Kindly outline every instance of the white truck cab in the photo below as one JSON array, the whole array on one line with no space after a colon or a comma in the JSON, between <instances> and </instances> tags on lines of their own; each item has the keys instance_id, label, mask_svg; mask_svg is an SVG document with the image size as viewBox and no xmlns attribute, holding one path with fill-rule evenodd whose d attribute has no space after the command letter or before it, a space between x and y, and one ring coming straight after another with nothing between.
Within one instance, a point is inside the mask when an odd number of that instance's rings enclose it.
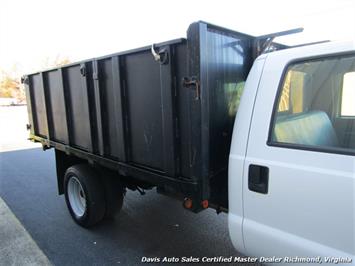
<instances>
[{"instance_id":1,"label":"white truck cab","mask_svg":"<svg viewBox=\"0 0 355 266\"><path fill-rule=\"evenodd\" d=\"M233 244L239 251L249 256L264 257L272 256L286 258L283 262L292 262L307 263L304 259L320 258L326 263L327 259L342 258L341 262L354 263L355 221L355 162L355 44L350 42L344 43L333 42L283 50L261 55L255 62L247 79L235 123L229 160L229 229ZM271 259L265 263L277 263Z\"/></svg>"}]
</instances>

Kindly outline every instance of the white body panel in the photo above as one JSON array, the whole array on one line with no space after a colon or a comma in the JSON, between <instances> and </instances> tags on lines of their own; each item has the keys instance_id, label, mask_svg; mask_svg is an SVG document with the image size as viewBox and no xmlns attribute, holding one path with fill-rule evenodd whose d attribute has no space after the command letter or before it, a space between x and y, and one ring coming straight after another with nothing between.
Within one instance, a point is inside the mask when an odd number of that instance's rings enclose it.
<instances>
[{"instance_id":1,"label":"white body panel","mask_svg":"<svg viewBox=\"0 0 355 266\"><path fill-rule=\"evenodd\" d=\"M229 228L232 241L236 248L247 255L254 256L289 256L308 257L321 256L352 257L355 264L354 228L355 224L355 199L354 156L270 146L267 145L269 130L275 98L282 74L288 63L296 59L340 53L346 51L355 51L355 46L351 43L328 43L324 44L285 50L272 53L257 60L248 78L236 119L229 162ZM268 194L261 194L248 190L248 169L250 164L262 165L269 168ZM259 65L265 60L264 69Z\"/></svg>"},{"instance_id":2,"label":"white body panel","mask_svg":"<svg viewBox=\"0 0 355 266\"><path fill-rule=\"evenodd\" d=\"M243 167L246 151L253 108L259 82L264 64L264 57L260 57L255 62L249 74L240 103L236 118L235 124L241 125L238 127L234 127L231 149L231 153L229 159L229 181L228 185L229 189L229 232L234 246L241 252L245 252L242 230L242 225L244 213L243 210Z\"/></svg>"}]
</instances>

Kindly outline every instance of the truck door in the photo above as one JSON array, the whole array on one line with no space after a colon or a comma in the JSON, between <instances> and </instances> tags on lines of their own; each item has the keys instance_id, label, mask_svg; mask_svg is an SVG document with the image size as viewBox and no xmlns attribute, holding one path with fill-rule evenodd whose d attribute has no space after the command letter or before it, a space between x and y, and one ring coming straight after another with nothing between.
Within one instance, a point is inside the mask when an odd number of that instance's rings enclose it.
<instances>
[{"instance_id":1,"label":"truck door","mask_svg":"<svg viewBox=\"0 0 355 266\"><path fill-rule=\"evenodd\" d=\"M355 130L355 54L348 54L289 62L290 58L285 58L285 54L277 53L269 56L266 61L255 104L248 143L246 158L244 163L243 202L244 211L243 232L246 253L255 256L290 256L292 261L306 263L298 260L307 257L321 256L323 261L328 257L337 256L354 258L354 220L355 184L354 180Z\"/></svg>"}]
</instances>

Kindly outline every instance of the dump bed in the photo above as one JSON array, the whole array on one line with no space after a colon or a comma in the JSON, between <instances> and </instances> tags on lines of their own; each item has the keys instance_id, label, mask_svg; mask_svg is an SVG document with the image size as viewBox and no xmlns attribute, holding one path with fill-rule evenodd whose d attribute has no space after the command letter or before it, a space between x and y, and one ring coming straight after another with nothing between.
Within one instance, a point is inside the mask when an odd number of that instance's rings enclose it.
<instances>
[{"instance_id":1,"label":"dump bed","mask_svg":"<svg viewBox=\"0 0 355 266\"><path fill-rule=\"evenodd\" d=\"M197 203L207 199L213 205L227 208L227 170L228 158L235 113L244 83L252 64L253 57L252 53L253 37L202 22L190 24L186 38L180 39L67 65L23 77L27 96L31 139L40 142L46 147L53 147L57 150L118 171L122 175L157 186L159 191L191 198ZM195 204L195 211L200 208Z\"/></svg>"}]
</instances>

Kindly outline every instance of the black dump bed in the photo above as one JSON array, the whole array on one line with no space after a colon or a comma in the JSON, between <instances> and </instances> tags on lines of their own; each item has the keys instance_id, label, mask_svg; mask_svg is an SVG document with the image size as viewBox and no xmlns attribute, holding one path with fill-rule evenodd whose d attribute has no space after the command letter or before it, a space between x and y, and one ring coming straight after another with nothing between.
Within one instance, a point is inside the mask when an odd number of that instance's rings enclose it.
<instances>
[{"instance_id":1,"label":"black dump bed","mask_svg":"<svg viewBox=\"0 0 355 266\"><path fill-rule=\"evenodd\" d=\"M154 45L153 50L157 53L154 58L151 46L88 60L41 72L23 76L27 96L31 139L40 142L46 147L53 147L57 150L118 171L122 175L157 186L159 191L191 198L197 203L207 199L211 205L227 208L227 177L228 159L235 113L242 89L253 60L253 37L202 22L190 24L186 39L179 39ZM199 211L199 204L194 204L194 210Z\"/></svg>"}]
</instances>

